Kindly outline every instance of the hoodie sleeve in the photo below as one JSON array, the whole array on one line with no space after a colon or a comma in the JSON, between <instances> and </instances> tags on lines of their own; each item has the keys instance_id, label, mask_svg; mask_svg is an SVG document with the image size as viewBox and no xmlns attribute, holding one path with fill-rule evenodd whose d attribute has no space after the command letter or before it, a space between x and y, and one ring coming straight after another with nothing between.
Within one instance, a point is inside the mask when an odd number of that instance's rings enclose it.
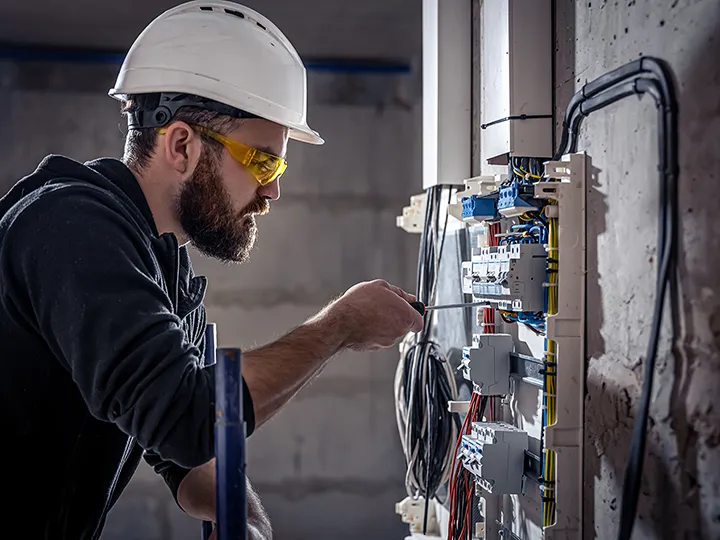
<instances>
[{"instance_id":1,"label":"hoodie sleeve","mask_svg":"<svg viewBox=\"0 0 720 540\"><path fill-rule=\"evenodd\" d=\"M3 296L26 326L39 333L54 354L68 369L92 415L101 420L113 422L124 432L134 437L143 448L155 452L161 458L186 468L198 466L213 458L214 369L203 367L200 350L187 340L181 321L174 313L171 300L161 285L161 272L146 238L118 202L105 192L77 185L61 184L43 188L43 193L17 205L4 222L0 255L7 280Z\"/></svg>"}]
</instances>

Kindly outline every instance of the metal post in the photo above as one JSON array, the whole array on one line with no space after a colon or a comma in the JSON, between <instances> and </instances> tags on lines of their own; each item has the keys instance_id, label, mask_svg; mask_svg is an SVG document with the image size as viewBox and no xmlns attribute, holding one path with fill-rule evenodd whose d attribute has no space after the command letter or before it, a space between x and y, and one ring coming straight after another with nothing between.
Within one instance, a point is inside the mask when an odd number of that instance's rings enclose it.
<instances>
[{"instance_id":1,"label":"metal post","mask_svg":"<svg viewBox=\"0 0 720 540\"><path fill-rule=\"evenodd\" d=\"M215 435L216 473L216 495L218 540L247 540L247 516L245 462L245 428L243 410L241 367L241 349L217 349L216 383L216 412Z\"/></svg>"},{"instance_id":2,"label":"metal post","mask_svg":"<svg viewBox=\"0 0 720 540\"><path fill-rule=\"evenodd\" d=\"M216 325L213 323L208 323L206 327L204 345L205 345L204 354L204 365L208 366L216 364ZM202 540L208 540L213 531L213 522L209 521L202 521Z\"/></svg>"}]
</instances>

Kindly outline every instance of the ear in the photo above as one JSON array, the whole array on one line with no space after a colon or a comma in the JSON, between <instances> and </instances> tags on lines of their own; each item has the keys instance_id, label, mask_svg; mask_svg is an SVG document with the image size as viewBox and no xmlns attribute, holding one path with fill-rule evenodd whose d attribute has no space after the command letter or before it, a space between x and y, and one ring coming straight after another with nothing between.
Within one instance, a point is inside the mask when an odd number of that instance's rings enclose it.
<instances>
[{"instance_id":1,"label":"ear","mask_svg":"<svg viewBox=\"0 0 720 540\"><path fill-rule=\"evenodd\" d=\"M192 129L189 125L184 122L177 121L170 124L166 129L164 137L161 137L159 150L164 156L169 166L184 176L189 176L195 168L200 158L202 150L202 142L198 133Z\"/></svg>"}]
</instances>

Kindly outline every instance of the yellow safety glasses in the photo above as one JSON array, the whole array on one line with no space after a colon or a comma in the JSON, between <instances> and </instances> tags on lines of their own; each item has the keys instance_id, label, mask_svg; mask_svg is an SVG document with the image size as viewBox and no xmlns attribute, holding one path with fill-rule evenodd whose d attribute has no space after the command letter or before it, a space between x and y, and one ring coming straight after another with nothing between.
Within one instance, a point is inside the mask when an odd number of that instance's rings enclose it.
<instances>
[{"instance_id":1,"label":"yellow safety glasses","mask_svg":"<svg viewBox=\"0 0 720 540\"><path fill-rule=\"evenodd\" d=\"M283 158L248 146L202 126L191 124L191 126L199 132L215 140L224 146L233 158L247 168L261 185L265 185L270 183L277 179L283 174L287 167L287 161ZM158 130L159 133L164 134L168 128L164 127Z\"/></svg>"}]
</instances>

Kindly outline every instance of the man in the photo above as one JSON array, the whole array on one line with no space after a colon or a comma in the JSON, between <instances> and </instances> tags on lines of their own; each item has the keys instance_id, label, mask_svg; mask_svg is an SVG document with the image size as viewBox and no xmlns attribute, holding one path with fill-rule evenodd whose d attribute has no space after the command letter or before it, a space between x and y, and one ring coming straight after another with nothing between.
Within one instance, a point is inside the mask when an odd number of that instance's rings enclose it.
<instances>
[{"instance_id":1,"label":"man","mask_svg":"<svg viewBox=\"0 0 720 540\"><path fill-rule=\"evenodd\" d=\"M2 507L3 538L98 539L109 510L117 500L143 456L166 481L181 508L201 520L215 518L213 450L214 372L202 365L206 318L202 302L207 280L192 272L186 244L224 262L243 262L255 241L256 215L267 213L270 201L277 199L288 138L316 144L324 142L306 123L306 72L293 46L271 22L259 14L235 3L214 0L184 4L161 15L135 40L110 94L122 100L129 127L123 161L102 158L84 165L56 155L45 159L34 173L22 180L0 201L0 341L4 500ZM423 320L408 304L414 297L381 280L356 285L309 320L278 341L243 355L246 420L249 432L266 422L342 349L370 350L393 345L405 332L421 330ZM249 524L252 538L270 538L270 526L255 494L250 493Z\"/></svg>"}]
</instances>

